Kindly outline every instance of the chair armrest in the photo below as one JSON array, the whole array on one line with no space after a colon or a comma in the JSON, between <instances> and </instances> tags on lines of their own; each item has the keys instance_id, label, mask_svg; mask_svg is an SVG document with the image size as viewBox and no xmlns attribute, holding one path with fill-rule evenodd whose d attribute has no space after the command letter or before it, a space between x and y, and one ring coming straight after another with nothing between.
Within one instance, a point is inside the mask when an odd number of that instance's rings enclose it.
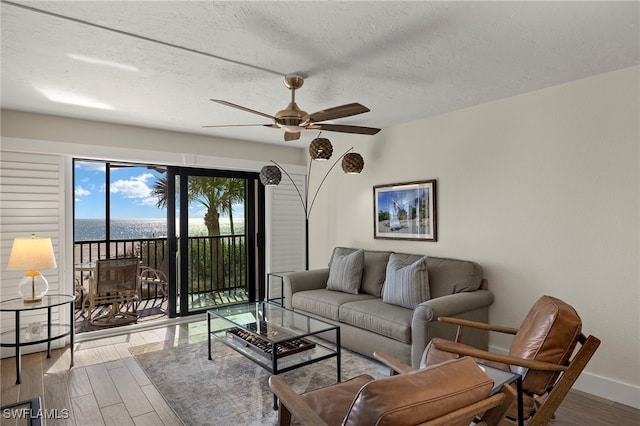
<instances>
[{"instance_id":1,"label":"chair armrest","mask_svg":"<svg viewBox=\"0 0 640 426\"><path fill-rule=\"evenodd\" d=\"M328 268L314 270L304 271L290 273L284 276L283 281L284 303L286 309L292 309L292 295L297 292L302 291L326 288L329 272Z\"/></svg>"},{"instance_id":2,"label":"chair armrest","mask_svg":"<svg viewBox=\"0 0 640 426\"><path fill-rule=\"evenodd\" d=\"M516 398L516 392L510 385L504 384L499 392L493 396L503 395L502 401L499 405L487 411L481 418L479 423L476 423L476 426L485 426L501 424L510 408Z\"/></svg>"},{"instance_id":3,"label":"chair armrest","mask_svg":"<svg viewBox=\"0 0 640 426\"><path fill-rule=\"evenodd\" d=\"M510 365L514 365L541 371L566 371L567 367L561 365L545 362L520 358L507 355L497 354L466 346L456 342L446 341L434 341L433 344L436 349L451 353L473 357L479 360L485 360L497 362Z\"/></svg>"},{"instance_id":4,"label":"chair armrest","mask_svg":"<svg viewBox=\"0 0 640 426\"><path fill-rule=\"evenodd\" d=\"M140 268L140 278L142 282L152 281L150 282L159 281L168 282L167 276L161 270L155 269L148 267L144 266Z\"/></svg>"},{"instance_id":5,"label":"chair armrest","mask_svg":"<svg viewBox=\"0 0 640 426\"><path fill-rule=\"evenodd\" d=\"M373 358L381 362L391 369L390 375L401 374L411 372L415 370L412 367L395 357L391 355L381 352L373 352Z\"/></svg>"},{"instance_id":6,"label":"chair armrest","mask_svg":"<svg viewBox=\"0 0 640 426\"><path fill-rule=\"evenodd\" d=\"M288 384L278 376L271 375L268 382L270 389L279 400L278 425L283 426L290 426L291 414L304 425L315 425L322 426L326 424L320 416L312 410L296 392L292 390Z\"/></svg>"},{"instance_id":7,"label":"chair armrest","mask_svg":"<svg viewBox=\"0 0 640 426\"><path fill-rule=\"evenodd\" d=\"M462 319L450 317L439 317L438 320L439 321L456 325L464 327L468 327L491 331L499 332L504 333L515 335L517 333L518 329L507 327L499 326Z\"/></svg>"}]
</instances>

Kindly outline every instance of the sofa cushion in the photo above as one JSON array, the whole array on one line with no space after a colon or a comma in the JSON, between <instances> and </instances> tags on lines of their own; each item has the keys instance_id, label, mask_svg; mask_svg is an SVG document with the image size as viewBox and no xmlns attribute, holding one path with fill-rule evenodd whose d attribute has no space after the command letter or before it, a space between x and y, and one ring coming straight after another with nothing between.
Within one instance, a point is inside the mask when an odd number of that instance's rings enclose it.
<instances>
[{"instance_id":1,"label":"sofa cushion","mask_svg":"<svg viewBox=\"0 0 640 426\"><path fill-rule=\"evenodd\" d=\"M339 310L341 305L350 302L374 299L374 296L361 294L357 295L343 292L324 289L318 289L294 293L292 297L292 306L294 310L300 310L318 315L335 321L339 321Z\"/></svg>"},{"instance_id":2,"label":"sofa cushion","mask_svg":"<svg viewBox=\"0 0 640 426\"><path fill-rule=\"evenodd\" d=\"M386 275L382 298L385 303L393 304L412 309L430 298L429 281L426 260L426 256L421 256L416 260L412 257L408 257L403 255L391 254L386 270Z\"/></svg>"},{"instance_id":3,"label":"sofa cushion","mask_svg":"<svg viewBox=\"0 0 640 426\"><path fill-rule=\"evenodd\" d=\"M360 288L362 277L362 273L364 265L364 250L360 249L352 253L343 253L334 255L331 261L327 283L327 289L332 290L341 291L353 294L358 294Z\"/></svg>"},{"instance_id":4,"label":"sofa cushion","mask_svg":"<svg viewBox=\"0 0 640 426\"><path fill-rule=\"evenodd\" d=\"M465 357L431 367L404 374L392 376L368 382L360 389L347 415L342 424L346 426L351 425L414 425L423 423L487 398L494 384L492 380L481 370L471 358ZM473 420L474 414L470 414L468 419L446 423L452 426L467 425Z\"/></svg>"},{"instance_id":5,"label":"sofa cushion","mask_svg":"<svg viewBox=\"0 0 640 426\"><path fill-rule=\"evenodd\" d=\"M407 344L411 344L411 327L413 314L413 310L394 305L384 303L379 297L366 300L346 302L339 309L339 320L340 322L364 329Z\"/></svg>"},{"instance_id":6,"label":"sofa cushion","mask_svg":"<svg viewBox=\"0 0 640 426\"><path fill-rule=\"evenodd\" d=\"M466 291L474 291L480 288L483 274L482 266L474 262L462 260L432 257L428 257L427 262L427 267L429 275L430 289L431 298L436 298Z\"/></svg>"},{"instance_id":7,"label":"sofa cushion","mask_svg":"<svg viewBox=\"0 0 640 426\"><path fill-rule=\"evenodd\" d=\"M372 295L377 297L381 297L382 288L384 283L387 263L392 252L388 251L382 251L364 250L364 266L361 285L360 292ZM355 248L336 247L333 252L331 262L334 256L357 251Z\"/></svg>"}]
</instances>

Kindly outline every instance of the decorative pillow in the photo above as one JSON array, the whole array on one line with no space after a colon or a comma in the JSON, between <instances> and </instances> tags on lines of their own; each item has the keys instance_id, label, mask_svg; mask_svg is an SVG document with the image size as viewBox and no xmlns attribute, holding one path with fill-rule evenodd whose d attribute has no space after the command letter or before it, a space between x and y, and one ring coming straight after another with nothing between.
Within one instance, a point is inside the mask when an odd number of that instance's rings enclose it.
<instances>
[{"instance_id":1,"label":"decorative pillow","mask_svg":"<svg viewBox=\"0 0 640 426\"><path fill-rule=\"evenodd\" d=\"M353 294L358 294L360 288L364 263L364 250L361 249L349 254L344 254L334 253L329 270L329 275L327 283L327 289L340 291Z\"/></svg>"},{"instance_id":2,"label":"decorative pillow","mask_svg":"<svg viewBox=\"0 0 640 426\"><path fill-rule=\"evenodd\" d=\"M395 254L391 254L387 265L385 282L382 295L383 302L401 306L412 309L424 301L429 300L430 296L429 282L427 269L426 256L422 257L410 264L403 263L403 258Z\"/></svg>"},{"instance_id":3,"label":"decorative pillow","mask_svg":"<svg viewBox=\"0 0 640 426\"><path fill-rule=\"evenodd\" d=\"M364 263L361 282L360 293L369 294L374 296L380 298L385 278L387 264L391 251L380 251L364 250ZM330 266L334 257L340 255L350 254L358 250L357 248L338 247L334 248L328 267Z\"/></svg>"}]
</instances>

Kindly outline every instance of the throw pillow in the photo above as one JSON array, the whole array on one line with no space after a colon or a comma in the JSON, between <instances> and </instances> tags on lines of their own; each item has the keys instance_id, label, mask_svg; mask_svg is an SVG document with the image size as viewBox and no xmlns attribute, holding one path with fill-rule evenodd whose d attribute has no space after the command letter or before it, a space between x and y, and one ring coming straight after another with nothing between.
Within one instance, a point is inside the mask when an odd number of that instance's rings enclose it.
<instances>
[{"instance_id":1,"label":"throw pillow","mask_svg":"<svg viewBox=\"0 0 640 426\"><path fill-rule=\"evenodd\" d=\"M401 306L412 309L424 301L429 300L430 296L429 282L427 269L426 256L422 257L410 264L403 263L403 257L391 254L387 265L385 282L382 296L383 302Z\"/></svg>"},{"instance_id":2,"label":"throw pillow","mask_svg":"<svg viewBox=\"0 0 640 426\"><path fill-rule=\"evenodd\" d=\"M334 253L334 255L329 270L329 275L327 283L327 289L340 291L353 294L358 294L360 288L364 263L364 250L361 249L349 254L342 254Z\"/></svg>"},{"instance_id":3,"label":"throw pillow","mask_svg":"<svg viewBox=\"0 0 640 426\"><path fill-rule=\"evenodd\" d=\"M380 298L385 278L386 268L391 251L376 251L364 250L364 264L362 274L360 293L369 294L374 296ZM353 253L359 250L355 248L339 247L335 247L328 265L330 267L334 257Z\"/></svg>"}]
</instances>

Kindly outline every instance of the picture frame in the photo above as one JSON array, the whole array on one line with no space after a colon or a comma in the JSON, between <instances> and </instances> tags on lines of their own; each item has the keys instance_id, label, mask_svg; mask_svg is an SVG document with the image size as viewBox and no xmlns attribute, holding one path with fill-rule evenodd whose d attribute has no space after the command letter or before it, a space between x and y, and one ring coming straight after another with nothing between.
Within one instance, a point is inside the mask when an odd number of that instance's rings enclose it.
<instances>
[{"instance_id":1,"label":"picture frame","mask_svg":"<svg viewBox=\"0 0 640 426\"><path fill-rule=\"evenodd\" d=\"M436 208L437 204L436 187L436 179L422 181L377 185L373 187L374 207L374 239L383 239L412 240L425 241L437 241L437 220Z\"/></svg>"}]
</instances>

